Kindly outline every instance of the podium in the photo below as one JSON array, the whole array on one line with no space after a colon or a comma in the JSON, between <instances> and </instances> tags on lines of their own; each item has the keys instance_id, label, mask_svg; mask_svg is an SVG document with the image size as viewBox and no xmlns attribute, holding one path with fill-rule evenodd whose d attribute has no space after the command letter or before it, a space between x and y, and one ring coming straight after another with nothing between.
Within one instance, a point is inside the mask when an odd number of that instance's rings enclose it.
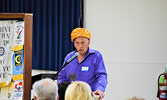
<instances>
[{"instance_id":1,"label":"podium","mask_svg":"<svg viewBox=\"0 0 167 100\"><path fill-rule=\"evenodd\" d=\"M21 95L22 100L30 100L31 96L31 79L32 63L32 30L33 22L32 24L33 16L31 13L0 13L0 19L1 21L10 20L22 20L24 24L24 44L22 46L23 50L23 54L22 52L24 58L23 61L20 60L20 56L19 56L15 54L15 56L18 56L16 57L15 58L15 64L16 62L18 66L21 63L19 62L23 62L23 73L19 76L22 76L23 77L22 82L24 84L15 84L14 81L15 82L13 78L11 79L11 83L13 82L14 85L13 87L7 87L9 88L16 88L19 91L17 91L14 89L14 91L12 91L14 94L14 96L16 95L17 97L17 94L17 93L22 92L23 92L22 94L18 94L19 95ZM11 96L12 95L8 93L8 97L6 97L6 99L10 99L11 100L11 98L13 100L14 97L12 98ZM19 35L19 34L20 33L16 34ZM23 88L22 89L22 90L19 89ZM2 90L1 88L0 90ZM15 98L14 100L16 100ZM10 86L10 83L9 84Z\"/></svg>"},{"instance_id":2,"label":"podium","mask_svg":"<svg viewBox=\"0 0 167 100\"><path fill-rule=\"evenodd\" d=\"M31 84L32 86L35 82L45 78L49 78L53 80L57 80L58 75L56 74L39 74L32 76L32 78Z\"/></svg>"}]
</instances>

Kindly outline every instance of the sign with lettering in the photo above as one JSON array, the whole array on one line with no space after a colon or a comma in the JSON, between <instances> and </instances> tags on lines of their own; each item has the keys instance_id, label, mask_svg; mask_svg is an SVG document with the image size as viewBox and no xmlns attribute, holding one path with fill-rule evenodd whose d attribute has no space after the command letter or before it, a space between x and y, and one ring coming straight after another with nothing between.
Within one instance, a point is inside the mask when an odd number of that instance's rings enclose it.
<instances>
[{"instance_id":1,"label":"sign with lettering","mask_svg":"<svg viewBox=\"0 0 167 100\"><path fill-rule=\"evenodd\" d=\"M14 33L14 29L13 25L14 27L13 21L0 21L0 82L9 82L7 81L11 80L12 70L12 60L13 50L12 52L14 45L14 36L13 31Z\"/></svg>"},{"instance_id":2,"label":"sign with lettering","mask_svg":"<svg viewBox=\"0 0 167 100\"><path fill-rule=\"evenodd\" d=\"M23 48L24 42L24 21L8 20L1 21L3 20L0 21L0 99L7 100L22 100L23 96L23 84L24 60L24 52Z\"/></svg>"}]
</instances>

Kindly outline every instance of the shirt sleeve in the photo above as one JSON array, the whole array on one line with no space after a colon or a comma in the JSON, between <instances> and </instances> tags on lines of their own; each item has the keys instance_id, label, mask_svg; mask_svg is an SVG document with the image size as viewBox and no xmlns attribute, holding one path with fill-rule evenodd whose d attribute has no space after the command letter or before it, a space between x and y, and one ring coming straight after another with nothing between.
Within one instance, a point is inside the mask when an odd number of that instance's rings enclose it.
<instances>
[{"instance_id":1,"label":"shirt sleeve","mask_svg":"<svg viewBox=\"0 0 167 100\"><path fill-rule=\"evenodd\" d=\"M96 76L95 74L97 80L96 89L97 90L102 90L100 91L104 92L106 87L108 83L107 78L107 74L106 69L104 63L104 61L101 54L99 53L97 56L97 61L95 67L96 68L95 71Z\"/></svg>"},{"instance_id":2,"label":"shirt sleeve","mask_svg":"<svg viewBox=\"0 0 167 100\"><path fill-rule=\"evenodd\" d=\"M66 76L66 67L65 67L59 72L58 77L57 81L58 83L58 84L64 81L67 81ZM65 58L65 61L64 59L63 65L64 65L68 57L68 54Z\"/></svg>"},{"instance_id":3,"label":"shirt sleeve","mask_svg":"<svg viewBox=\"0 0 167 100\"><path fill-rule=\"evenodd\" d=\"M66 73L65 69L64 67L58 75L58 79L57 80L58 84L64 81L66 81L65 71Z\"/></svg>"}]
</instances>

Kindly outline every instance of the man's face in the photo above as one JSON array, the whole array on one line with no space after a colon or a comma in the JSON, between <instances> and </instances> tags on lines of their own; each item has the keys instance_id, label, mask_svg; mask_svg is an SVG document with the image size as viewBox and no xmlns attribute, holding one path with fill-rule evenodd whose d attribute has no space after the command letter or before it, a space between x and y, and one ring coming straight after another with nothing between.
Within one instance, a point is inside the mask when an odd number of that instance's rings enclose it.
<instances>
[{"instance_id":1,"label":"man's face","mask_svg":"<svg viewBox=\"0 0 167 100\"><path fill-rule=\"evenodd\" d=\"M74 45L76 49L79 53L81 55L85 55L87 51L90 44L90 40L87 38L83 37L79 37L74 40Z\"/></svg>"}]
</instances>

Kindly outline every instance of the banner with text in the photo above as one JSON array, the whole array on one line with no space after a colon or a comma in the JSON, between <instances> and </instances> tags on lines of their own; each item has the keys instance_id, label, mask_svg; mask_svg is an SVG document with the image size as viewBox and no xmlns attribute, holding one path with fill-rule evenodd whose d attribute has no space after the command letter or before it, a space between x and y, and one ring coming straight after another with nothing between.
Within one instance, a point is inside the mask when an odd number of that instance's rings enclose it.
<instances>
[{"instance_id":1,"label":"banner with text","mask_svg":"<svg viewBox=\"0 0 167 100\"><path fill-rule=\"evenodd\" d=\"M23 48L24 42L24 21L10 20L1 20L0 23L0 98L11 100L22 100L22 96L23 92L22 88L23 86L23 82L24 64L24 52Z\"/></svg>"}]
</instances>

